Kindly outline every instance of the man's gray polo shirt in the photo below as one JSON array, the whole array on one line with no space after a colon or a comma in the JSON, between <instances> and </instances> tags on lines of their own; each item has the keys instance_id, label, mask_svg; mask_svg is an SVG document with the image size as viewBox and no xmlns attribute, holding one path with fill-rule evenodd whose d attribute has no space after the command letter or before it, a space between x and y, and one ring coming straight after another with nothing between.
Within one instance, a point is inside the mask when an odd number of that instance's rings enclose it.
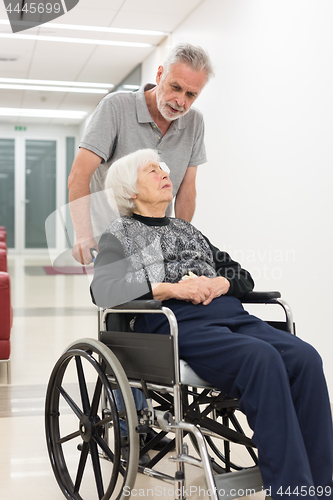
<instances>
[{"instance_id":1,"label":"man's gray polo shirt","mask_svg":"<svg viewBox=\"0 0 333 500\"><path fill-rule=\"evenodd\" d=\"M143 92L155 86L149 84L135 92L123 92L111 93L102 100L97 107L89 123L81 142L80 146L93 152L103 159L92 179L90 188L92 193L103 190L107 171L112 163L125 155L140 149L151 148L157 150L162 160L166 163L170 170L170 177L173 184L173 194L176 195L188 167L199 165L206 162L206 156L204 142L204 126L203 117L200 111L192 107L187 114L172 122L164 137L150 115Z\"/></svg>"}]
</instances>

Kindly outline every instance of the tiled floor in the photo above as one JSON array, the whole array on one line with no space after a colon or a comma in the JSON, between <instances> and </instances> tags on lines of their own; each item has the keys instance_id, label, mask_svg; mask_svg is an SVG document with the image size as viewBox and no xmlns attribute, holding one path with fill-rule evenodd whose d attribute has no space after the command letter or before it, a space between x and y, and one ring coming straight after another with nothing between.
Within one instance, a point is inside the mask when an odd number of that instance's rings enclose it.
<instances>
[{"instance_id":1,"label":"tiled floor","mask_svg":"<svg viewBox=\"0 0 333 500\"><path fill-rule=\"evenodd\" d=\"M41 266L50 264L47 258L43 259L16 257L9 257L9 270L12 286L12 301L14 309L14 323L11 336L12 346L11 360L12 374L12 386L6 385L6 374L5 365L0 365L0 500L60 500L64 498L54 478L47 453L44 430L44 403L47 384L52 368L61 354L72 341L84 337L97 338L97 312L90 299L89 290L89 278L85 275L62 275L50 276L45 274ZM136 484L136 496L151 498L172 498L172 486L152 478L138 474ZM186 485L191 499L208 498L201 469L186 465ZM174 476L174 465L164 458L162 471ZM239 463L245 463L242 450L238 457ZM264 498L260 492L256 497ZM83 500L94 500L93 496Z\"/></svg>"}]
</instances>

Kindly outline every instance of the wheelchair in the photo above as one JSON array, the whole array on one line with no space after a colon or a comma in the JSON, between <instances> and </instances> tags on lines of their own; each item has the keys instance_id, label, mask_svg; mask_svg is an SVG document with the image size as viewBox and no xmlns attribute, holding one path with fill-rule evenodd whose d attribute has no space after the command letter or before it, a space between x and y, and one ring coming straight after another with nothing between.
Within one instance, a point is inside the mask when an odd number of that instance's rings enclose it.
<instances>
[{"instance_id":1,"label":"wheelchair","mask_svg":"<svg viewBox=\"0 0 333 500\"><path fill-rule=\"evenodd\" d=\"M185 362L179 359L177 337L177 321L172 311L156 300L141 301L137 300L109 309L98 309L99 340L84 338L71 344L56 363L48 384L45 407L45 423L47 447L54 474L62 492L68 500L123 500L131 496L138 472L163 481L173 488L175 500L186 499L185 463L202 468L209 496L213 500L244 496L264 490L258 465L255 445L243 430L237 417L238 402L219 391L197 376ZM283 321L268 321L272 326L296 334L290 308L278 292L249 292L241 301L246 304L276 304L283 308ZM141 313L164 314L169 322L170 335L135 333L130 328L131 319ZM146 466L139 466L139 457L151 450L169 432L175 436L166 446L152 457ZM252 464L245 468L232 457L234 445L244 446ZM137 413L131 388L139 388L144 392L149 407ZM174 477L156 469L165 456L175 464ZM150 427L156 430L155 437L140 450L139 439ZM121 453L123 442L121 427L127 425L127 456L125 461ZM116 403L114 390L119 396Z\"/></svg>"}]
</instances>

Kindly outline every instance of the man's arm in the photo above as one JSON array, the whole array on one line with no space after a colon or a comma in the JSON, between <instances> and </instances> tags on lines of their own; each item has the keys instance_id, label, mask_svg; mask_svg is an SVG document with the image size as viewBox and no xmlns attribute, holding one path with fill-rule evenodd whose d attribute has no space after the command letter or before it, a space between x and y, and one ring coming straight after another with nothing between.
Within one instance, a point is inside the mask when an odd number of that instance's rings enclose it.
<instances>
[{"instance_id":1,"label":"man's arm","mask_svg":"<svg viewBox=\"0 0 333 500\"><path fill-rule=\"evenodd\" d=\"M186 221L191 222L194 214L195 208L196 191L195 180L196 182L197 165L192 167L188 167L175 199L175 216Z\"/></svg>"},{"instance_id":2,"label":"man's arm","mask_svg":"<svg viewBox=\"0 0 333 500\"><path fill-rule=\"evenodd\" d=\"M82 264L87 264L91 262L92 258L90 254L90 248L98 248L97 244L94 238L92 227L90 212L90 182L93 175L101 162L101 158L94 153L81 147L74 161L68 180L69 198L71 215L76 235L76 241L72 251L73 257Z\"/></svg>"}]
</instances>

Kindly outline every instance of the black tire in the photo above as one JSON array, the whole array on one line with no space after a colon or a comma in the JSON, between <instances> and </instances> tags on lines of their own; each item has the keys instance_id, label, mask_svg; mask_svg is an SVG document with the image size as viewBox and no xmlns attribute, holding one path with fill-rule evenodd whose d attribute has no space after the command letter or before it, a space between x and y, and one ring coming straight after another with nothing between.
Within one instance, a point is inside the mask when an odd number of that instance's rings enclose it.
<instances>
[{"instance_id":1,"label":"black tire","mask_svg":"<svg viewBox=\"0 0 333 500\"><path fill-rule=\"evenodd\" d=\"M116 356L102 343L93 339L82 339L71 344L58 361L53 369L47 389L45 409L45 425L48 450L54 474L63 493L68 500L107 500L112 497L117 500L125 500L134 485L138 469L139 447L139 436L135 431L138 421L132 393L125 373ZM121 447L120 424L122 418L127 424L129 448L129 456L126 465L121 461ZM118 389L122 399L124 410L119 412L116 405L112 389Z\"/></svg>"}]
</instances>

